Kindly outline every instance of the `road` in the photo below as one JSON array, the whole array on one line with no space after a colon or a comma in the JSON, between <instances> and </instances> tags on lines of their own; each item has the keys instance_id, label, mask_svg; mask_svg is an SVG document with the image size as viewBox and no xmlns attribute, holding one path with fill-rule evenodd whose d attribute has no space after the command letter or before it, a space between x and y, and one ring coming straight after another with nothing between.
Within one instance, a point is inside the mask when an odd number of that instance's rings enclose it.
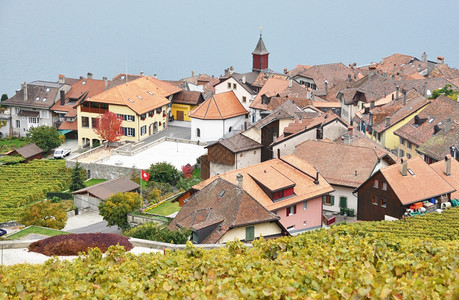
<instances>
[{"instance_id":1,"label":"road","mask_svg":"<svg viewBox=\"0 0 459 300\"><path fill-rule=\"evenodd\" d=\"M112 233L121 234L121 230L120 230L115 226L107 227L107 223L108 222L104 221L101 222L89 225L84 227L72 229L66 231L73 233L99 233L97 232L104 233Z\"/></svg>"}]
</instances>

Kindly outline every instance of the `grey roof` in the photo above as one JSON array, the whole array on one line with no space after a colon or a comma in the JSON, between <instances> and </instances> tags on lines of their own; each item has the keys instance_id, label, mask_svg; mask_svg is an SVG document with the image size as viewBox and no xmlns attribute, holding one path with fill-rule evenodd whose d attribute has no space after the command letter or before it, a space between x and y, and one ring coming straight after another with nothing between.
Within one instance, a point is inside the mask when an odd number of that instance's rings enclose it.
<instances>
[{"instance_id":1,"label":"grey roof","mask_svg":"<svg viewBox=\"0 0 459 300\"><path fill-rule=\"evenodd\" d=\"M121 191L121 193L134 191L140 187L140 185L136 183L125 177L121 177L116 179L104 182L85 188L72 192L72 194L81 194L88 193L100 199L104 200L108 199L111 195L116 193Z\"/></svg>"},{"instance_id":2,"label":"grey roof","mask_svg":"<svg viewBox=\"0 0 459 300\"><path fill-rule=\"evenodd\" d=\"M46 87L56 88L60 88L63 84L61 83L46 81L42 81L38 80L36 81L31 82L28 84L34 85Z\"/></svg>"},{"instance_id":3,"label":"grey roof","mask_svg":"<svg viewBox=\"0 0 459 300\"><path fill-rule=\"evenodd\" d=\"M269 53L266 48L262 38L262 36L260 33L260 37L255 49L252 53L253 54L260 55L269 54Z\"/></svg>"},{"instance_id":4,"label":"grey roof","mask_svg":"<svg viewBox=\"0 0 459 300\"><path fill-rule=\"evenodd\" d=\"M18 153L26 159L41 153L44 151L34 143L32 143L27 145L16 149L11 152L16 152Z\"/></svg>"},{"instance_id":5,"label":"grey roof","mask_svg":"<svg viewBox=\"0 0 459 300\"><path fill-rule=\"evenodd\" d=\"M14 96L3 102L3 104L11 106L27 107L40 108L45 108L49 109L55 102L59 94L59 91L63 84L57 84L52 82L38 81L27 84L27 100L24 100L24 88L22 87Z\"/></svg>"},{"instance_id":6,"label":"grey roof","mask_svg":"<svg viewBox=\"0 0 459 300\"><path fill-rule=\"evenodd\" d=\"M208 146L206 148L212 147L213 146L217 144L220 144L229 150L233 153L238 153L244 151L261 148L262 146L261 144L245 136L241 133L238 133L228 138L220 140L216 143Z\"/></svg>"}]
</instances>

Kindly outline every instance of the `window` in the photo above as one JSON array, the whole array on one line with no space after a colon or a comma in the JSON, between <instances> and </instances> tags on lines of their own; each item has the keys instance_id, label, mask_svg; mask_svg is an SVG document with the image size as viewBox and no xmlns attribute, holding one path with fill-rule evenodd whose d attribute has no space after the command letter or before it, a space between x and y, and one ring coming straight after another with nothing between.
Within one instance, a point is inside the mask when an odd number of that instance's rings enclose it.
<instances>
[{"instance_id":1,"label":"window","mask_svg":"<svg viewBox=\"0 0 459 300\"><path fill-rule=\"evenodd\" d=\"M254 226L248 226L250 227L246 227L246 236L245 240L247 241L251 241L254 240Z\"/></svg>"},{"instance_id":2,"label":"window","mask_svg":"<svg viewBox=\"0 0 459 300\"><path fill-rule=\"evenodd\" d=\"M291 226L287 227L287 230L290 231L295 229L295 226Z\"/></svg>"},{"instance_id":3,"label":"window","mask_svg":"<svg viewBox=\"0 0 459 300\"><path fill-rule=\"evenodd\" d=\"M127 115L121 114L117 114L119 118L125 121L135 121L135 116L133 115Z\"/></svg>"},{"instance_id":4,"label":"window","mask_svg":"<svg viewBox=\"0 0 459 300\"><path fill-rule=\"evenodd\" d=\"M374 188L379 188L379 181L376 179L375 178L373 185Z\"/></svg>"},{"instance_id":5,"label":"window","mask_svg":"<svg viewBox=\"0 0 459 300\"><path fill-rule=\"evenodd\" d=\"M339 205L341 209L341 207L343 208L347 208L347 197L342 197L344 196L340 197L340 201Z\"/></svg>"},{"instance_id":6,"label":"window","mask_svg":"<svg viewBox=\"0 0 459 300\"><path fill-rule=\"evenodd\" d=\"M412 145L410 141L407 141L407 148L410 149L411 149L411 147Z\"/></svg>"},{"instance_id":7,"label":"window","mask_svg":"<svg viewBox=\"0 0 459 300\"><path fill-rule=\"evenodd\" d=\"M407 153L407 158L410 159L412 157L410 153Z\"/></svg>"},{"instance_id":8,"label":"window","mask_svg":"<svg viewBox=\"0 0 459 300\"><path fill-rule=\"evenodd\" d=\"M375 196L373 196L371 197L372 203L372 204L377 205L377 200Z\"/></svg>"},{"instance_id":9,"label":"window","mask_svg":"<svg viewBox=\"0 0 459 300\"><path fill-rule=\"evenodd\" d=\"M145 125L141 127L141 135L145 135L146 133L146 125Z\"/></svg>"},{"instance_id":10,"label":"window","mask_svg":"<svg viewBox=\"0 0 459 300\"><path fill-rule=\"evenodd\" d=\"M382 184L382 190L386 191L387 189L387 184L388 183L384 182Z\"/></svg>"},{"instance_id":11,"label":"window","mask_svg":"<svg viewBox=\"0 0 459 300\"><path fill-rule=\"evenodd\" d=\"M400 157L403 157L404 156L404 152L401 148L400 150Z\"/></svg>"},{"instance_id":12,"label":"window","mask_svg":"<svg viewBox=\"0 0 459 300\"><path fill-rule=\"evenodd\" d=\"M195 245L196 244L199 242L198 235L196 232L192 232L192 241Z\"/></svg>"},{"instance_id":13,"label":"window","mask_svg":"<svg viewBox=\"0 0 459 300\"><path fill-rule=\"evenodd\" d=\"M303 210L307 210L307 201L306 201L304 202L303 203Z\"/></svg>"},{"instance_id":14,"label":"window","mask_svg":"<svg viewBox=\"0 0 459 300\"><path fill-rule=\"evenodd\" d=\"M233 85L233 89L237 89L237 86L234 82Z\"/></svg>"},{"instance_id":15,"label":"window","mask_svg":"<svg viewBox=\"0 0 459 300\"><path fill-rule=\"evenodd\" d=\"M134 137L135 135L135 130L134 128L122 127L124 135L126 136L130 136Z\"/></svg>"},{"instance_id":16,"label":"window","mask_svg":"<svg viewBox=\"0 0 459 300\"><path fill-rule=\"evenodd\" d=\"M286 212L286 216L288 216L296 214L296 205L292 205L292 206L287 207Z\"/></svg>"},{"instance_id":17,"label":"window","mask_svg":"<svg viewBox=\"0 0 459 300\"><path fill-rule=\"evenodd\" d=\"M229 81L227 84L227 88L230 89L231 89L231 84Z\"/></svg>"},{"instance_id":18,"label":"window","mask_svg":"<svg viewBox=\"0 0 459 300\"><path fill-rule=\"evenodd\" d=\"M230 125L228 133L229 132L233 131L232 130L232 125L231 127Z\"/></svg>"},{"instance_id":19,"label":"window","mask_svg":"<svg viewBox=\"0 0 459 300\"><path fill-rule=\"evenodd\" d=\"M82 127L89 128L89 118L87 117L82 117L81 120Z\"/></svg>"},{"instance_id":20,"label":"window","mask_svg":"<svg viewBox=\"0 0 459 300\"><path fill-rule=\"evenodd\" d=\"M201 136L200 131L200 130L198 127L196 130L196 136L199 137Z\"/></svg>"},{"instance_id":21,"label":"window","mask_svg":"<svg viewBox=\"0 0 459 300\"><path fill-rule=\"evenodd\" d=\"M402 138L400 138L400 144L403 145L405 144L405 140Z\"/></svg>"},{"instance_id":22,"label":"window","mask_svg":"<svg viewBox=\"0 0 459 300\"><path fill-rule=\"evenodd\" d=\"M29 123L33 124L37 124L39 123L39 119L35 117L29 117Z\"/></svg>"},{"instance_id":23,"label":"window","mask_svg":"<svg viewBox=\"0 0 459 300\"><path fill-rule=\"evenodd\" d=\"M99 119L97 118L91 118L92 126L91 124L92 128L96 128L98 125Z\"/></svg>"},{"instance_id":24,"label":"window","mask_svg":"<svg viewBox=\"0 0 459 300\"><path fill-rule=\"evenodd\" d=\"M324 195L323 197L322 195L323 204L333 206L334 204L334 196L332 195Z\"/></svg>"},{"instance_id":25,"label":"window","mask_svg":"<svg viewBox=\"0 0 459 300\"><path fill-rule=\"evenodd\" d=\"M242 102L245 103L247 102L246 96L243 96L242 98Z\"/></svg>"},{"instance_id":26,"label":"window","mask_svg":"<svg viewBox=\"0 0 459 300\"><path fill-rule=\"evenodd\" d=\"M286 189L274 192L273 192L272 196L272 200L277 200L283 198L288 197L292 195L293 195L293 187L291 187Z\"/></svg>"},{"instance_id":27,"label":"window","mask_svg":"<svg viewBox=\"0 0 459 300\"><path fill-rule=\"evenodd\" d=\"M383 197L382 199L381 197L380 202L381 207L386 207L386 203L387 204L385 199Z\"/></svg>"},{"instance_id":28,"label":"window","mask_svg":"<svg viewBox=\"0 0 459 300\"><path fill-rule=\"evenodd\" d=\"M16 128L20 128L20 120L16 120Z\"/></svg>"}]
</instances>

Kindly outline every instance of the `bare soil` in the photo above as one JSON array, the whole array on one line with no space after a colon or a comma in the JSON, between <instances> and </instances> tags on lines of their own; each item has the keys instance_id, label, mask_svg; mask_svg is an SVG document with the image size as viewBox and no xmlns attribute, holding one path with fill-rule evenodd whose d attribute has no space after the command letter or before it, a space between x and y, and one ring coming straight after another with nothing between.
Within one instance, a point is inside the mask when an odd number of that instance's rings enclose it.
<instances>
[{"instance_id":1,"label":"bare soil","mask_svg":"<svg viewBox=\"0 0 459 300\"><path fill-rule=\"evenodd\" d=\"M128 251L132 249L133 245L129 242L127 237L112 233L84 233L82 234L73 234L53 236L42 240L36 241L28 246L29 251L40 253L49 256L55 255L58 256L71 256L78 255L79 252L88 252L88 249L97 247L104 253L110 246L119 244L120 246L124 246L125 250Z\"/></svg>"}]
</instances>

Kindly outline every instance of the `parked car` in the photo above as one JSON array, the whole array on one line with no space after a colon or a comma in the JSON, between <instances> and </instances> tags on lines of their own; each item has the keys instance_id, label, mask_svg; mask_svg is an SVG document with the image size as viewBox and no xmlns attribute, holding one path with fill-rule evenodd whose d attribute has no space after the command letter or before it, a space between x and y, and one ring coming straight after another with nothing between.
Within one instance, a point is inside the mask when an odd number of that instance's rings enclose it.
<instances>
[{"instance_id":1,"label":"parked car","mask_svg":"<svg viewBox=\"0 0 459 300\"><path fill-rule=\"evenodd\" d=\"M56 159L63 158L69 155L70 155L71 151L70 149L59 148L54 151L54 158Z\"/></svg>"}]
</instances>

